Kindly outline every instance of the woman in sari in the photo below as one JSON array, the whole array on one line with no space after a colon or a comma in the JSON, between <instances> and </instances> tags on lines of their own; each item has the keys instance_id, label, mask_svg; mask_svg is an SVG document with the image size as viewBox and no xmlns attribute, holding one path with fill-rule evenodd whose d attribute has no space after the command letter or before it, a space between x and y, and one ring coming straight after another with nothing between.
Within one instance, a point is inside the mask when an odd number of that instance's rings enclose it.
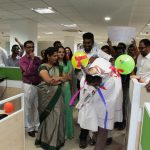
<instances>
[{"instance_id":1,"label":"woman in sari","mask_svg":"<svg viewBox=\"0 0 150 150\"><path fill-rule=\"evenodd\" d=\"M71 86L70 84L72 80L73 75L73 71L72 66L70 61L66 59L65 50L63 46L59 46L61 47L58 47L58 58L59 66L60 64L63 68L63 74L64 76L68 76L69 77L68 80L67 79L65 83L64 81L63 87L64 95L65 111L65 138L68 139L72 139L74 136L73 118L73 112L72 107L69 106L69 102L71 98Z\"/></svg>"},{"instance_id":2,"label":"woman in sari","mask_svg":"<svg viewBox=\"0 0 150 150\"><path fill-rule=\"evenodd\" d=\"M57 49L53 47L49 47L45 52L45 57L44 63L39 68L39 74L43 81L38 85L39 105L40 126L38 132L37 138L35 142L35 145L40 145L43 149L48 150L59 150L62 145L63 147L63 145L65 141L65 129L64 131L65 126L64 111L64 106L62 90L62 85L61 85L66 79L66 77L62 77L61 73L62 71L61 67L59 67L58 62L58 60Z\"/></svg>"}]
</instances>

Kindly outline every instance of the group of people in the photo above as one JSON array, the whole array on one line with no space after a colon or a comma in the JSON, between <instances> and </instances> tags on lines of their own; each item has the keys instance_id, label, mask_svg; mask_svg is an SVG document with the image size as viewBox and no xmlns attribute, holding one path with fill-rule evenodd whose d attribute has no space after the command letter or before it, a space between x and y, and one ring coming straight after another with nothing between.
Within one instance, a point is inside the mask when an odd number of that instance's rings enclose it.
<instances>
[{"instance_id":1,"label":"group of people","mask_svg":"<svg viewBox=\"0 0 150 150\"><path fill-rule=\"evenodd\" d=\"M126 110L128 99L129 81L131 76L141 82L146 82L146 86L147 92L150 92L150 39L142 39L139 43L139 47L136 46L135 40L129 45L127 50L125 43L120 43L116 46L112 46L111 40L106 41L109 44L104 46L100 49L94 41L94 35L88 31L87 33L83 34L83 45L78 50L84 52L89 59L89 63L85 69L82 65L81 70L73 68L71 63L72 53L71 49L68 47L64 48L59 40L54 42L53 46L41 51L41 55L42 59L34 55L34 45L33 41L26 41L23 45L19 44L22 50L21 53L16 53L19 57L18 64L22 72L23 80L23 85L25 101L25 127L30 137L36 137L35 145L41 146L44 149L56 150L61 148L64 144L66 139L72 139L74 136L73 113L73 107L70 107L69 102L77 86L80 90L79 101L77 105L78 110L78 123L81 129L79 137L79 147L83 149L87 147L88 143L95 146L94 150L104 150L106 144L110 144L112 141L111 131L115 128L121 130L125 128L126 124ZM135 61L136 66L133 72L129 75L116 76L114 72L110 69L114 64L115 58L125 53L129 54ZM23 51L25 51L25 55L22 56ZM89 138L89 131L91 132L90 139ZM12 64L11 59L10 62Z\"/></svg>"}]
</instances>

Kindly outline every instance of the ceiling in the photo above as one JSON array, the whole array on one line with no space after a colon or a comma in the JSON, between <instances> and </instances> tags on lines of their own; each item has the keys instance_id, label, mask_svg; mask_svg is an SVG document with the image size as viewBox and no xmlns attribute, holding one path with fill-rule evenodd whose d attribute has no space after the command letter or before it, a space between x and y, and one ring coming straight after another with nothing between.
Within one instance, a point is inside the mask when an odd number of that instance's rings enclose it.
<instances>
[{"instance_id":1,"label":"ceiling","mask_svg":"<svg viewBox=\"0 0 150 150\"><path fill-rule=\"evenodd\" d=\"M9 37L10 28L9 24L11 20L28 19L32 20L38 23L38 37L40 41L46 40L50 41L59 40L63 42L64 36L75 36L76 41L80 41L82 36L82 32L90 32L94 33L97 42L101 42L106 41L108 36L107 33L107 26L129 26L136 27L136 31L137 39L144 38L150 38L150 25L148 28L147 23L150 23L150 0L0 0L0 34L4 37ZM39 14L31 10L31 8L39 8L48 7L53 7L56 12L55 14ZM69 29L77 32L69 32L63 30L68 30L68 28L61 25L62 24L77 24L77 27ZM105 16L111 16L112 20L107 23L104 19ZM45 32L54 32L50 35L45 35L44 31ZM139 34L142 32L144 35Z\"/></svg>"}]
</instances>

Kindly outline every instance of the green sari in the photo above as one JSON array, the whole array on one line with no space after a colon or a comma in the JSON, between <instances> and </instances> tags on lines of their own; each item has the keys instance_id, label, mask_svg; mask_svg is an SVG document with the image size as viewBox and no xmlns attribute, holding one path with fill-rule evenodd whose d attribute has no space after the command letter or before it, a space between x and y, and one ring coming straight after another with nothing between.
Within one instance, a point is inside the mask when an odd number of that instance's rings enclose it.
<instances>
[{"instance_id":1,"label":"green sari","mask_svg":"<svg viewBox=\"0 0 150 150\"><path fill-rule=\"evenodd\" d=\"M65 111L65 138L67 139L71 139L74 137L74 133L73 118L73 108L69 106L69 102L72 96L71 95L71 86L69 81L68 81L64 83L63 86L64 95ZM66 75L70 73L72 69L72 66L70 60L69 62L68 60L67 65L61 64L63 67L63 74Z\"/></svg>"},{"instance_id":2,"label":"green sari","mask_svg":"<svg viewBox=\"0 0 150 150\"><path fill-rule=\"evenodd\" d=\"M62 89L61 85L53 86L47 84L43 81L42 83L38 85L39 113L40 119L40 125L36 141L43 149L48 150L59 150L62 145L63 147L63 145L65 141L65 126L64 109L64 105L62 93ZM47 70L48 71L50 76L60 76L60 71L58 68L58 67L47 68L45 64L43 64L39 67L39 71L43 70Z\"/></svg>"}]
</instances>

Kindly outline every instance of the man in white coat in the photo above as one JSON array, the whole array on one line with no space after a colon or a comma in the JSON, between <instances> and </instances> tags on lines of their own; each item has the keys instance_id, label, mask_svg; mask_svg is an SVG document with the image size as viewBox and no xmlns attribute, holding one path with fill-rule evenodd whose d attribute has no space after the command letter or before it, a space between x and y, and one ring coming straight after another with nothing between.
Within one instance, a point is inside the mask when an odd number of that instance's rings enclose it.
<instances>
[{"instance_id":1,"label":"man in white coat","mask_svg":"<svg viewBox=\"0 0 150 150\"><path fill-rule=\"evenodd\" d=\"M122 93L122 89L121 78L114 73L111 69L111 63L102 58L97 58L89 67L89 69L87 69L86 75L82 77L81 82L81 87L85 87L81 90L80 95L80 100L76 107L79 109L78 120L78 122L82 130L89 131L98 132L97 140L96 143L95 150L104 150L108 133L108 131L113 130L114 124L114 122L121 122L122 120L122 100L123 96ZM101 82L104 87L106 88L99 90L100 84ZM79 140L84 140L81 136ZM85 78L87 82L86 84L85 82Z\"/></svg>"},{"instance_id":2,"label":"man in white coat","mask_svg":"<svg viewBox=\"0 0 150 150\"><path fill-rule=\"evenodd\" d=\"M99 57L99 58L103 58L112 63L114 63L114 59L112 58L113 57L104 52L100 49L98 47L94 41L94 35L92 33L88 32L84 34L83 33L82 39L83 37L83 46L77 51L81 51L85 53L89 59L89 64L91 64L95 59ZM88 133L89 135L89 130L83 129L81 128L80 138L80 142L79 147L82 148L86 148L87 144L86 140ZM78 72L77 77L78 75L78 81L79 83L83 75L81 72Z\"/></svg>"}]
</instances>

